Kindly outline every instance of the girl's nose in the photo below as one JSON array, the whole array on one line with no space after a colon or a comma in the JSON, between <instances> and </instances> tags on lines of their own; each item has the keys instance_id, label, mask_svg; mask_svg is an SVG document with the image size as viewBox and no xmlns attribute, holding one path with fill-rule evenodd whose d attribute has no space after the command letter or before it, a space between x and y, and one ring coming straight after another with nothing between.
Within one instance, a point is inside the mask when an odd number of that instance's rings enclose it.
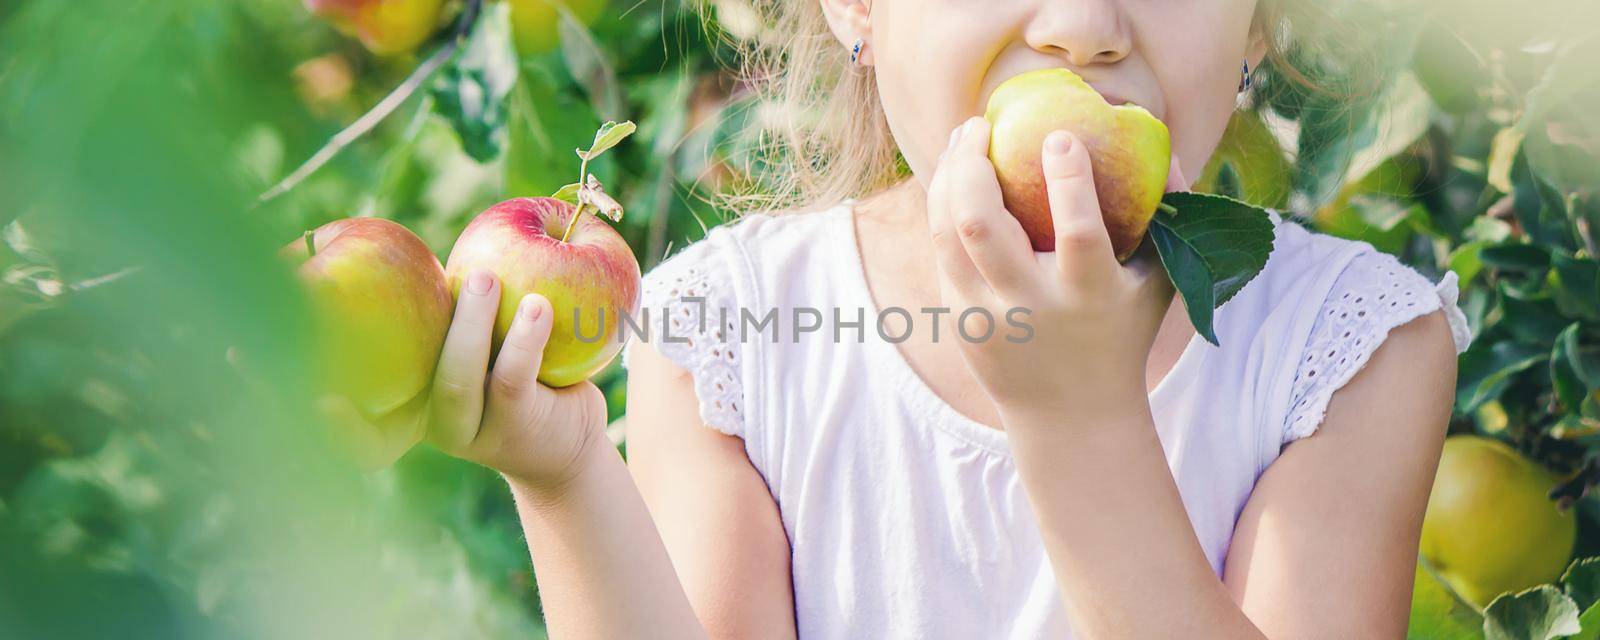
<instances>
[{"instance_id":1,"label":"girl's nose","mask_svg":"<svg viewBox=\"0 0 1600 640\"><path fill-rule=\"evenodd\" d=\"M1130 53L1132 37L1123 11L1116 0L1038 0L1034 15L1024 29L1024 40L1031 48L1060 57L1074 68L1082 68L1096 63L1109 64L1121 60Z\"/></svg>"}]
</instances>

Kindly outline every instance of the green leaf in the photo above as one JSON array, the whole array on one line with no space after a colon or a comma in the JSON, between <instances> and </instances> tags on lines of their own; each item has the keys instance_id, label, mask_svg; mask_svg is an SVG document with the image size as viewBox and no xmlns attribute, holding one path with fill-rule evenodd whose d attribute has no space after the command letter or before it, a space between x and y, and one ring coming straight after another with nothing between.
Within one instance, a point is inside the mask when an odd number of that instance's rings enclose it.
<instances>
[{"instance_id":1,"label":"green leaf","mask_svg":"<svg viewBox=\"0 0 1600 640\"><path fill-rule=\"evenodd\" d=\"M1573 599L1578 608L1587 611L1600 599L1600 557L1587 557L1573 561L1563 575L1560 580L1566 594Z\"/></svg>"},{"instance_id":2,"label":"green leaf","mask_svg":"<svg viewBox=\"0 0 1600 640\"><path fill-rule=\"evenodd\" d=\"M1267 211L1224 196L1186 192L1168 193L1162 201L1176 209L1177 214L1158 212L1151 224L1150 232L1163 264L1182 298L1191 321L1198 333L1214 345L1219 344L1214 332L1213 319L1215 310L1230 299L1263 269L1274 244L1273 226Z\"/></svg>"},{"instance_id":3,"label":"green leaf","mask_svg":"<svg viewBox=\"0 0 1600 640\"><path fill-rule=\"evenodd\" d=\"M1552 255L1553 270L1550 275L1551 290L1557 305L1564 314L1592 320L1600 320L1600 263L1592 258L1576 258L1561 252Z\"/></svg>"},{"instance_id":4,"label":"green leaf","mask_svg":"<svg viewBox=\"0 0 1600 640\"><path fill-rule=\"evenodd\" d=\"M1527 93L1523 117L1517 124L1518 129L1526 132L1525 150L1531 170L1563 193L1600 184L1600 164L1595 161L1596 150L1600 148L1600 114L1594 107L1600 100L1600 67L1593 63L1600 55L1600 38L1591 37L1575 39L1563 45L1556 60L1545 70L1539 84Z\"/></svg>"},{"instance_id":5,"label":"green leaf","mask_svg":"<svg viewBox=\"0 0 1600 640\"><path fill-rule=\"evenodd\" d=\"M571 183L562 187L552 194L550 197L561 200L576 205L579 201L578 194L583 185L579 183Z\"/></svg>"},{"instance_id":6,"label":"green leaf","mask_svg":"<svg viewBox=\"0 0 1600 640\"><path fill-rule=\"evenodd\" d=\"M1316 95L1298 120L1301 130L1297 143L1296 184L1310 199L1313 208L1319 208L1333 199L1341 185L1361 180L1379 166L1412 146L1428 130L1433 102L1411 73L1402 71L1395 74L1391 87L1356 101ZM1420 23L1406 27L1420 29ZM1398 52L1409 58L1410 51Z\"/></svg>"},{"instance_id":7,"label":"green leaf","mask_svg":"<svg viewBox=\"0 0 1600 640\"><path fill-rule=\"evenodd\" d=\"M1429 20L1429 26L1420 34L1412 67L1419 81L1440 108L1452 114L1466 114L1482 107L1482 100L1478 94L1482 78L1489 76L1482 60L1461 38L1453 29L1439 21Z\"/></svg>"},{"instance_id":8,"label":"green leaf","mask_svg":"<svg viewBox=\"0 0 1600 640\"><path fill-rule=\"evenodd\" d=\"M1500 307L1502 314L1500 325L1515 338L1528 344L1548 347L1567 326L1572 321L1560 313L1553 301L1547 298L1525 297L1502 281Z\"/></svg>"},{"instance_id":9,"label":"green leaf","mask_svg":"<svg viewBox=\"0 0 1600 640\"><path fill-rule=\"evenodd\" d=\"M1477 611L1459 599L1419 561L1415 573L1411 609L1406 638L1410 640L1467 640L1480 637L1482 631L1483 621Z\"/></svg>"},{"instance_id":10,"label":"green leaf","mask_svg":"<svg viewBox=\"0 0 1600 640\"><path fill-rule=\"evenodd\" d=\"M1591 605L1580 615L1578 620L1581 631L1577 634L1568 637L1569 640L1600 640L1600 606Z\"/></svg>"},{"instance_id":11,"label":"green leaf","mask_svg":"<svg viewBox=\"0 0 1600 640\"><path fill-rule=\"evenodd\" d=\"M1498 131L1491 142L1487 180L1490 185L1502 193L1511 193L1513 189L1512 180L1512 169L1524 136L1518 128L1508 127Z\"/></svg>"},{"instance_id":12,"label":"green leaf","mask_svg":"<svg viewBox=\"0 0 1600 640\"><path fill-rule=\"evenodd\" d=\"M1457 274L1460 282L1464 286L1471 282L1480 272L1484 265L1481 254L1482 250L1486 247L1486 243L1478 241L1464 243L1451 252L1447 259L1447 265L1449 269Z\"/></svg>"},{"instance_id":13,"label":"green leaf","mask_svg":"<svg viewBox=\"0 0 1600 640\"><path fill-rule=\"evenodd\" d=\"M551 2L552 6L560 12L558 31L560 35L562 59L565 63L565 68L587 93L595 112L603 118L612 119L621 117L625 109L623 89L609 55L579 18L561 2Z\"/></svg>"},{"instance_id":14,"label":"green leaf","mask_svg":"<svg viewBox=\"0 0 1600 640\"><path fill-rule=\"evenodd\" d=\"M1495 342L1475 342L1459 359L1457 397L1457 412L1464 414L1470 413L1483 403L1498 398L1515 375L1544 362L1550 356L1547 349L1506 340Z\"/></svg>"},{"instance_id":15,"label":"green leaf","mask_svg":"<svg viewBox=\"0 0 1600 640\"><path fill-rule=\"evenodd\" d=\"M592 141L590 134L600 124L587 103L556 84L553 72L543 66L531 65L524 68L517 88L512 95L505 169L505 190L515 195L550 193L573 181L572 150ZM603 174L591 165L590 172Z\"/></svg>"},{"instance_id":16,"label":"green leaf","mask_svg":"<svg viewBox=\"0 0 1600 640\"><path fill-rule=\"evenodd\" d=\"M1555 341L1555 349L1550 352L1550 385L1567 413L1577 413L1593 388L1600 387L1600 349L1584 349L1578 341L1580 325L1574 321Z\"/></svg>"},{"instance_id":17,"label":"green leaf","mask_svg":"<svg viewBox=\"0 0 1600 640\"><path fill-rule=\"evenodd\" d=\"M1551 640L1580 632L1578 608L1572 599L1551 585L1542 585L1514 595L1503 595L1495 599L1485 610L1484 632L1487 640Z\"/></svg>"},{"instance_id":18,"label":"green leaf","mask_svg":"<svg viewBox=\"0 0 1600 640\"><path fill-rule=\"evenodd\" d=\"M601 126L595 135L594 142L588 150L578 150L579 157L585 160L593 160L611 148L636 131L636 125L630 121L620 123L609 121Z\"/></svg>"},{"instance_id":19,"label":"green leaf","mask_svg":"<svg viewBox=\"0 0 1600 640\"><path fill-rule=\"evenodd\" d=\"M1547 183L1545 179L1531 170L1525 153L1518 153L1511 174L1513 185L1512 198L1515 217L1529 237L1536 243L1547 246L1554 246L1569 250L1573 248L1573 236L1567 216L1565 204L1559 193Z\"/></svg>"},{"instance_id":20,"label":"green leaf","mask_svg":"<svg viewBox=\"0 0 1600 640\"><path fill-rule=\"evenodd\" d=\"M1511 243L1485 247L1480 254L1485 265L1502 270L1525 272L1537 272L1549 268L1551 260L1550 253L1547 249L1536 245L1521 243Z\"/></svg>"},{"instance_id":21,"label":"green leaf","mask_svg":"<svg viewBox=\"0 0 1600 640\"><path fill-rule=\"evenodd\" d=\"M1509 223L1492 217L1475 217L1463 232L1463 236L1465 240L1489 243L1503 243L1511 236L1512 228Z\"/></svg>"},{"instance_id":22,"label":"green leaf","mask_svg":"<svg viewBox=\"0 0 1600 640\"><path fill-rule=\"evenodd\" d=\"M1351 197L1350 204L1366 224L1382 232L1391 232L1403 225L1419 230L1428 230L1429 226L1428 212L1420 202L1404 202L1394 198L1371 194L1356 194Z\"/></svg>"},{"instance_id":23,"label":"green leaf","mask_svg":"<svg viewBox=\"0 0 1600 640\"><path fill-rule=\"evenodd\" d=\"M496 159L504 149L507 118L507 97L517 83L518 63L511 32L509 3L487 3L466 41L451 63L439 73L431 87L437 110L454 128L466 153L480 163Z\"/></svg>"}]
</instances>

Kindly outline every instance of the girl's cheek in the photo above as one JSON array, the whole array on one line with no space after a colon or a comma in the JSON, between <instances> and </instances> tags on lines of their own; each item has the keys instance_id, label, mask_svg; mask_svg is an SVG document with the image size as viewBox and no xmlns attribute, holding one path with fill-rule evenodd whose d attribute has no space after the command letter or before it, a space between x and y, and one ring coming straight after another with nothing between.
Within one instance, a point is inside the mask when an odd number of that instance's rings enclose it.
<instances>
[{"instance_id":1,"label":"girl's cheek","mask_svg":"<svg viewBox=\"0 0 1600 640\"><path fill-rule=\"evenodd\" d=\"M879 48L877 73L881 100L898 147L920 179L931 174L952 128L968 117L982 113L995 53L1011 46L1003 18L992 4L970 0L929 0L929 5L910 20L877 20ZM886 10L884 18L901 18ZM904 0L894 0L883 5L904 4Z\"/></svg>"}]
</instances>

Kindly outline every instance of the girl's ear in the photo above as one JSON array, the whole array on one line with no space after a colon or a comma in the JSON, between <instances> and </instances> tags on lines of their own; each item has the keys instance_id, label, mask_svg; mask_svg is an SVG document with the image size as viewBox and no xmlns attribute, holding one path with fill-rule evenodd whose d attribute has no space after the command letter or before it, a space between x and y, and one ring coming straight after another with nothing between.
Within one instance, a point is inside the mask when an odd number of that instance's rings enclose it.
<instances>
[{"instance_id":1,"label":"girl's ear","mask_svg":"<svg viewBox=\"0 0 1600 640\"><path fill-rule=\"evenodd\" d=\"M859 39L861 46L857 62L864 66L870 66L872 62L871 0L819 0L823 13L832 32L843 47L847 57Z\"/></svg>"}]
</instances>

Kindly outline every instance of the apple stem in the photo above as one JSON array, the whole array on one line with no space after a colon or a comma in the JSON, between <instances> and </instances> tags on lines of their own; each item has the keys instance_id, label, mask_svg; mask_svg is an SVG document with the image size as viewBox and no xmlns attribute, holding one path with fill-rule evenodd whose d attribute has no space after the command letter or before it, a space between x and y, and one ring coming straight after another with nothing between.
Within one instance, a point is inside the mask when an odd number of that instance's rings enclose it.
<instances>
[{"instance_id":1,"label":"apple stem","mask_svg":"<svg viewBox=\"0 0 1600 640\"><path fill-rule=\"evenodd\" d=\"M569 237L575 226L580 216L584 213L586 206L584 203L579 203L576 208L563 234L560 239L561 242L567 242Z\"/></svg>"},{"instance_id":2,"label":"apple stem","mask_svg":"<svg viewBox=\"0 0 1600 640\"><path fill-rule=\"evenodd\" d=\"M1174 207L1166 202L1158 203L1158 210L1166 213L1170 215L1176 215L1179 211Z\"/></svg>"},{"instance_id":3,"label":"apple stem","mask_svg":"<svg viewBox=\"0 0 1600 640\"><path fill-rule=\"evenodd\" d=\"M316 247L314 243L314 230L306 230L302 236L308 252L308 258L316 256Z\"/></svg>"},{"instance_id":4,"label":"apple stem","mask_svg":"<svg viewBox=\"0 0 1600 640\"><path fill-rule=\"evenodd\" d=\"M580 200L561 238L561 242L567 242L568 238L575 227L579 218L583 214L586 207L584 202ZM580 153L580 170L577 182L580 186L580 193L586 181L589 158Z\"/></svg>"}]
</instances>

